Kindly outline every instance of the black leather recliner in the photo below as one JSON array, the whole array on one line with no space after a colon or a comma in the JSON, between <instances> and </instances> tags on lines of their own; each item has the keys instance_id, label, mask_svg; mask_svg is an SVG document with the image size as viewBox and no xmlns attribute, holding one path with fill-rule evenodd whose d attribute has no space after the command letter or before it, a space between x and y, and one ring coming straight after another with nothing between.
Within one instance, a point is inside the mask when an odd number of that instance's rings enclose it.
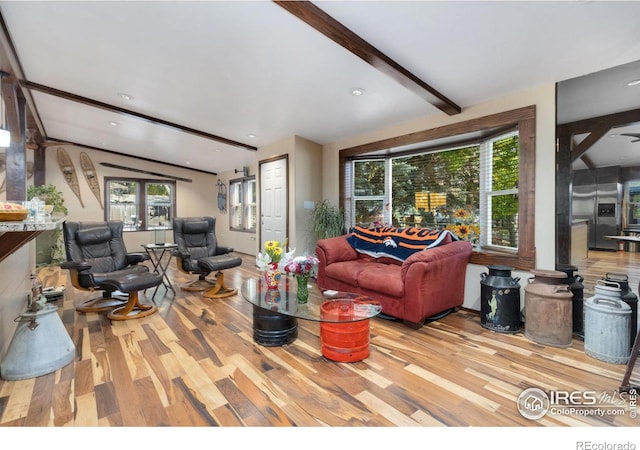
<instances>
[{"instance_id":1,"label":"black leather recliner","mask_svg":"<svg viewBox=\"0 0 640 450\"><path fill-rule=\"evenodd\" d=\"M186 217L186 218L173 218L173 228L174 242L178 247L174 252L178 269L185 273L199 275L198 279L184 284L181 288L187 291L204 291L203 296L211 298L227 297L236 294L237 289L228 288L224 286L224 275L222 270L238 267L242 264L241 258L230 254L234 248L218 245L215 233L215 227L216 219L212 217ZM212 281L206 278L211 272L216 272L216 280Z\"/></svg>"},{"instance_id":2,"label":"black leather recliner","mask_svg":"<svg viewBox=\"0 0 640 450\"><path fill-rule=\"evenodd\" d=\"M125 320L144 317L158 311L155 305L139 303L138 291L157 286L162 282L162 276L151 272L148 267L140 263L150 258L145 253L128 253L123 240L123 221L89 222L80 222L64 221L63 232L67 261L61 264L60 268L69 270L72 284L76 289L92 291L99 290L104 291L102 297L87 300L76 306L77 311L86 313L110 311L108 317L113 320ZM127 294L127 298L123 299L113 295L117 291Z\"/></svg>"}]
</instances>

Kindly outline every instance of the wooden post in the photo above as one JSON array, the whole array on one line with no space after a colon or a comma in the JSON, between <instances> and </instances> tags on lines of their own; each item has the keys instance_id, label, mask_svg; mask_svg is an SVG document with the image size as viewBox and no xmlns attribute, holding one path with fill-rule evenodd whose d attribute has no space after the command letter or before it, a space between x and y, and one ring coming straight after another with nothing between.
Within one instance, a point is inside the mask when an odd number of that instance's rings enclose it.
<instances>
[{"instance_id":1,"label":"wooden post","mask_svg":"<svg viewBox=\"0 0 640 450\"><path fill-rule=\"evenodd\" d=\"M17 116L17 120L18 128L10 127L11 137L11 144L6 150L6 199L19 202L26 200L26 160L25 139L24 139L26 128L26 103L24 98L17 95L17 91L13 82L9 85L3 80L2 90L8 116ZM9 124L13 123L13 120L8 120Z\"/></svg>"}]
</instances>

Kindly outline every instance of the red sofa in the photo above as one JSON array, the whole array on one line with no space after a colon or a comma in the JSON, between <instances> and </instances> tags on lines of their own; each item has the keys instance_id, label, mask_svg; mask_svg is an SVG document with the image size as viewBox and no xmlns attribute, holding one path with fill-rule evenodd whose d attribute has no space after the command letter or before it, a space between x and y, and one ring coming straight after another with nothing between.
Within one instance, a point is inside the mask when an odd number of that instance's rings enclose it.
<instances>
[{"instance_id":1,"label":"red sofa","mask_svg":"<svg viewBox=\"0 0 640 450\"><path fill-rule=\"evenodd\" d=\"M468 241L458 240L452 242L450 239L436 247L416 252L403 261L382 257L377 258L356 251L347 240L348 235L325 239L317 241L316 253L319 260L317 283L322 290L334 290L361 293L381 302L383 314L399 319L412 328L418 328L424 324L425 319L463 305L466 269L473 247Z\"/></svg>"}]
</instances>

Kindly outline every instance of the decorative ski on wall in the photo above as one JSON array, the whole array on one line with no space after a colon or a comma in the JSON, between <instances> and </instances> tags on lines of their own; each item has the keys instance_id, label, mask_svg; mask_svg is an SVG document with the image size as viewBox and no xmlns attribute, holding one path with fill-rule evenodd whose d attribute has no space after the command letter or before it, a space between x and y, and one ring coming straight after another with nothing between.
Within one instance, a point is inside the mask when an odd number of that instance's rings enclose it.
<instances>
[{"instance_id":1,"label":"decorative ski on wall","mask_svg":"<svg viewBox=\"0 0 640 450\"><path fill-rule=\"evenodd\" d=\"M62 172L67 183L79 200L82 207L84 208L84 204L82 200L77 176L75 168L71 159L65 149L60 146L57 150L57 156L59 165Z\"/></svg>"},{"instance_id":2,"label":"decorative ski on wall","mask_svg":"<svg viewBox=\"0 0 640 450\"><path fill-rule=\"evenodd\" d=\"M89 156L86 152L80 152L80 162L83 173L86 180L90 188L94 195L97 199L102 209L105 209L101 198L99 181L95 167L92 161Z\"/></svg>"}]
</instances>

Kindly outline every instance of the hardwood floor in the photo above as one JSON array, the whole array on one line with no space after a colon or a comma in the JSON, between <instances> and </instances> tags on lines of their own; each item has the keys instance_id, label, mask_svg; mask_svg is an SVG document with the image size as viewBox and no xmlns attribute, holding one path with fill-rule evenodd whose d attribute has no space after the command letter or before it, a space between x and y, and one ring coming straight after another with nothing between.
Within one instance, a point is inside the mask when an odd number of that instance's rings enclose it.
<instances>
[{"instance_id":1,"label":"hardwood floor","mask_svg":"<svg viewBox=\"0 0 640 450\"><path fill-rule=\"evenodd\" d=\"M501 334L481 327L478 314L464 309L414 330L398 322L377 318L371 320L371 356L358 363L337 363L326 360L319 351L319 323L299 320L299 339L285 347L261 347L252 341L252 306L238 295L213 301L195 293L180 291L179 285L193 278L177 271L173 262L168 271L179 295L165 294L162 287L155 299L160 313L138 320L110 322L104 314L79 314L73 306L90 294L72 288L65 271L48 267L38 273L45 286L67 285L65 300L59 300L59 314L77 348L74 362L56 372L33 379L17 381L0 380L0 425L7 427L246 427L486 427L493 426L516 427L637 427L640 421L627 410L623 415L549 414L538 420L525 419L517 410L517 398L524 389L535 387L543 390L590 391L614 396L624 376L626 366L606 363L585 355L582 341L575 339L571 348L564 349L544 346L529 341L523 334ZM579 268L588 286L594 276L601 277L616 264L616 272L627 271L636 291L640 273L633 254L593 255L593 262ZM239 287L246 278L257 276L253 257L243 255L243 266L225 272L226 285ZM607 409L613 403L607 402L597 407Z\"/></svg>"},{"instance_id":2,"label":"hardwood floor","mask_svg":"<svg viewBox=\"0 0 640 450\"><path fill-rule=\"evenodd\" d=\"M638 296L638 289L640 281L640 252L635 252L601 251L589 250L587 259L578 262L575 266L579 269L577 273L581 275L584 279L585 293L592 295L594 292L593 287L597 280L601 279L608 273L616 273L627 274L629 281L629 285L633 292Z\"/></svg>"}]
</instances>

